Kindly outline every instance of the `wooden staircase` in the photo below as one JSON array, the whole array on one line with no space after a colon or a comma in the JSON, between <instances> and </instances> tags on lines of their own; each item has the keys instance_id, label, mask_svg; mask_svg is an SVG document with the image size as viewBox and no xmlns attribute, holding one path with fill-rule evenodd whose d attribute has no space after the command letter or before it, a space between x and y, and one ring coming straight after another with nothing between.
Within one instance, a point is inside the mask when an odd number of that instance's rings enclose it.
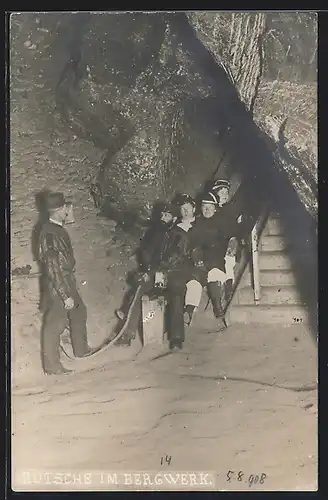
<instances>
[{"instance_id":1,"label":"wooden staircase","mask_svg":"<svg viewBox=\"0 0 328 500\"><path fill-rule=\"evenodd\" d=\"M280 324L285 326L299 323L308 324L308 313L306 307L301 298L288 254L282 227L278 215L270 215L258 243L258 251L257 260L258 272L252 272L252 262L247 265L227 311L226 318L229 325L238 323L249 324L255 323L260 324ZM256 275L258 283L258 293L254 293Z\"/></svg>"}]
</instances>

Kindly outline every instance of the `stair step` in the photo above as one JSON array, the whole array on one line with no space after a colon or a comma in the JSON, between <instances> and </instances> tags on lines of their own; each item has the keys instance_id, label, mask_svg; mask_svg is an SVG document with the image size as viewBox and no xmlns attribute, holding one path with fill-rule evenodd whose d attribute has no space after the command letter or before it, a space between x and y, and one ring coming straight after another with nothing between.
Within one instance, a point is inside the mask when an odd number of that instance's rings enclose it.
<instances>
[{"instance_id":1,"label":"stair step","mask_svg":"<svg viewBox=\"0 0 328 500\"><path fill-rule=\"evenodd\" d=\"M288 304L297 305L302 304L302 301L300 295L296 286L287 286L283 287L278 285L279 286L266 286L268 287L261 286L260 292L261 292L259 304L267 305L271 305ZM250 287L244 288L237 291L236 303L240 305L254 305L254 290Z\"/></svg>"},{"instance_id":2,"label":"stair step","mask_svg":"<svg viewBox=\"0 0 328 500\"><path fill-rule=\"evenodd\" d=\"M263 236L260 241L260 251L265 252L270 251L268 252L275 251L284 251L286 248L286 242L284 236L280 235L268 235L270 234Z\"/></svg>"},{"instance_id":3,"label":"stair step","mask_svg":"<svg viewBox=\"0 0 328 500\"><path fill-rule=\"evenodd\" d=\"M294 286L296 283L296 279L294 273L290 270L260 270L260 284L265 287L272 286Z\"/></svg>"},{"instance_id":4,"label":"stair step","mask_svg":"<svg viewBox=\"0 0 328 500\"><path fill-rule=\"evenodd\" d=\"M287 326L298 324L308 324L308 314L306 308L300 305L270 305L272 306L258 304L260 305L245 305L232 307L227 311L226 320L229 325L238 323L249 324L279 324Z\"/></svg>"},{"instance_id":5,"label":"stair step","mask_svg":"<svg viewBox=\"0 0 328 500\"><path fill-rule=\"evenodd\" d=\"M270 252L259 252L259 264L260 270L291 270L291 264L290 259L288 255L282 252Z\"/></svg>"},{"instance_id":6,"label":"stair step","mask_svg":"<svg viewBox=\"0 0 328 500\"><path fill-rule=\"evenodd\" d=\"M252 278L251 273L250 266L248 263L238 285L238 289L241 289L246 288L252 285Z\"/></svg>"},{"instance_id":7,"label":"stair step","mask_svg":"<svg viewBox=\"0 0 328 500\"><path fill-rule=\"evenodd\" d=\"M283 228L280 220L278 217L274 217L270 216L264 229L263 234L266 235L282 235L283 233Z\"/></svg>"}]
</instances>

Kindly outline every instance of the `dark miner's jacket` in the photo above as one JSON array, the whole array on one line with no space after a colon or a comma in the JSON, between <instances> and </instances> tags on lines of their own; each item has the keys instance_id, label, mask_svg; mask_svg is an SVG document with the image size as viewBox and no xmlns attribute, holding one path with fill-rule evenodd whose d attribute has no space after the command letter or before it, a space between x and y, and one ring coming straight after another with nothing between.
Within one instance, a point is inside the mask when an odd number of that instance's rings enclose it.
<instances>
[{"instance_id":1,"label":"dark miner's jacket","mask_svg":"<svg viewBox=\"0 0 328 500\"><path fill-rule=\"evenodd\" d=\"M223 271L225 270L225 258L230 238L234 237L239 238L240 226L237 221L238 215L230 211L228 204L219 209L214 216L210 218L206 218L201 215L197 217L196 224L190 234L190 244L192 248L192 254L194 262L203 261L207 270L217 267Z\"/></svg>"},{"instance_id":2,"label":"dark miner's jacket","mask_svg":"<svg viewBox=\"0 0 328 500\"><path fill-rule=\"evenodd\" d=\"M42 226L39 238L39 257L47 283L47 291L50 296L57 294L63 302L69 297L72 297L76 288L76 282L74 274L75 268L75 261L74 254L70 238L68 232L63 227L49 221Z\"/></svg>"},{"instance_id":3,"label":"dark miner's jacket","mask_svg":"<svg viewBox=\"0 0 328 500\"><path fill-rule=\"evenodd\" d=\"M161 270L173 271L176 270L187 270L194 266L191 257L191 249L189 236L193 228L194 223L192 223L192 227L187 231L179 227L178 222L166 234L163 243L161 253L161 262L160 266Z\"/></svg>"}]
</instances>

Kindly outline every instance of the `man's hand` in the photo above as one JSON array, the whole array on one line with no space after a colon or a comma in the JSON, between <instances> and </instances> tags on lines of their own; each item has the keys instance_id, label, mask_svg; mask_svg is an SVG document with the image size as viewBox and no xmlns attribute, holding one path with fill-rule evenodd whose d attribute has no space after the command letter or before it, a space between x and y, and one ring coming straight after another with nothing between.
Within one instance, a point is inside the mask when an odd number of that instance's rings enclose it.
<instances>
[{"instance_id":1,"label":"man's hand","mask_svg":"<svg viewBox=\"0 0 328 500\"><path fill-rule=\"evenodd\" d=\"M234 257L236 254L236 250L231 248L228 248L226 254L227 256Z\"/></svg>"},{"instance_id":2,"label":"man's hand","mask_svg":"<svg viewBox=\"0 0 328 500\"><path fill-rule=\"evenodd\" d=\"M196 267L200 268L204 268L204 261L200 260L195 263Z\"/></svg>"},{"instance_id":3,"label":"man's hand","mask_svg":"<svg viewBox=\"0 0 328 500\"><path fill-rule=\"evenodd\" d=\"M150 277L148 273L144 273L142 276L142 280L145 282L146 282L150 281Z\"/></svg>"},{"instance_id":4,"label":"man's hand","mask_svg":"<svg viewBox=\"0 0 328 500\"><path fill-rule=\"evenodd\" d=\"M155 274L155 286L156 286L160 288L164 288L165 286L165 274L161 271L157 271Z\"/></svg>"},{"instance_id":5,"label":"man's hand","mask_svg":"<svg viewBox=\"0 0 328 500\"><path fill-rule=\"evenodd\" d=\"M74 308L74 302L73 298L69 297L64 301L64 305L66 310L70 310Z\"/></svg>"},{"instance_id":6,"label":"man's hand","mask_svg":"<svg viewBox=\"0 0 328 500\"><path fill-rule=\"evenodd\" d=\"M238 247L238 243L237 238L233 237L229 240L229 242L228 247L226 253L226 255L233 257L236 256L237 251Z\"/></svg>"}]
</instances>

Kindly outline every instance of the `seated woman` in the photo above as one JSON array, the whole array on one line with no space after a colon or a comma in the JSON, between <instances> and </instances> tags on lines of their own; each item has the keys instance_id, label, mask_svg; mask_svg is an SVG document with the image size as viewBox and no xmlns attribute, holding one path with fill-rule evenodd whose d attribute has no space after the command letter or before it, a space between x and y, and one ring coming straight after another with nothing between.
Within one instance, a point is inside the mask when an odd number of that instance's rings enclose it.
<instances>
[{"instance_id":1,"label":"seated woman","mask_svg":"<svg viewBox=\"0 0 328 500\"><path fill-rule=\"evenodd\" d=\"M158 204L155 209L155 215L149 229L146 233L141 243L139 251L139 259L140 269L136 276L136 282L129 292L124 301L123 307L115 311L117 316L120 320L119 328L122 326L129 311L130 318L125 332L122 336L115 344L117 346L131 346L131 341L138 329L141 313L141 299L142 295L152 290L154 286L154 278L155 272L159 266L162 245L164 237L167 231L173 226L176 219L171 204ZM130 311L138 285L141 285L138 297Z\"/></svg>"},{"instance_id":2,"label":"seated woman","mask_svg":"<svg viewBox=\"0 0 328 500\"><path fill-rule=\"evenodd\" d=\"M238 250L243 242L243 240L247 233L249 217L245 215L245 203L243 189L239 188L237 192L231 198L230 193L230 182L225 179L217 179L213 184L211 191L217 198L217 214L219 221L219 230L224 231L229 228L228 233L232 235L232 239L229 243L225 259L226 279L224 290L224 300L226 304L231 297L234 277L233 269L236 263L236 255Z\"/></svg>"}]
</instances>

